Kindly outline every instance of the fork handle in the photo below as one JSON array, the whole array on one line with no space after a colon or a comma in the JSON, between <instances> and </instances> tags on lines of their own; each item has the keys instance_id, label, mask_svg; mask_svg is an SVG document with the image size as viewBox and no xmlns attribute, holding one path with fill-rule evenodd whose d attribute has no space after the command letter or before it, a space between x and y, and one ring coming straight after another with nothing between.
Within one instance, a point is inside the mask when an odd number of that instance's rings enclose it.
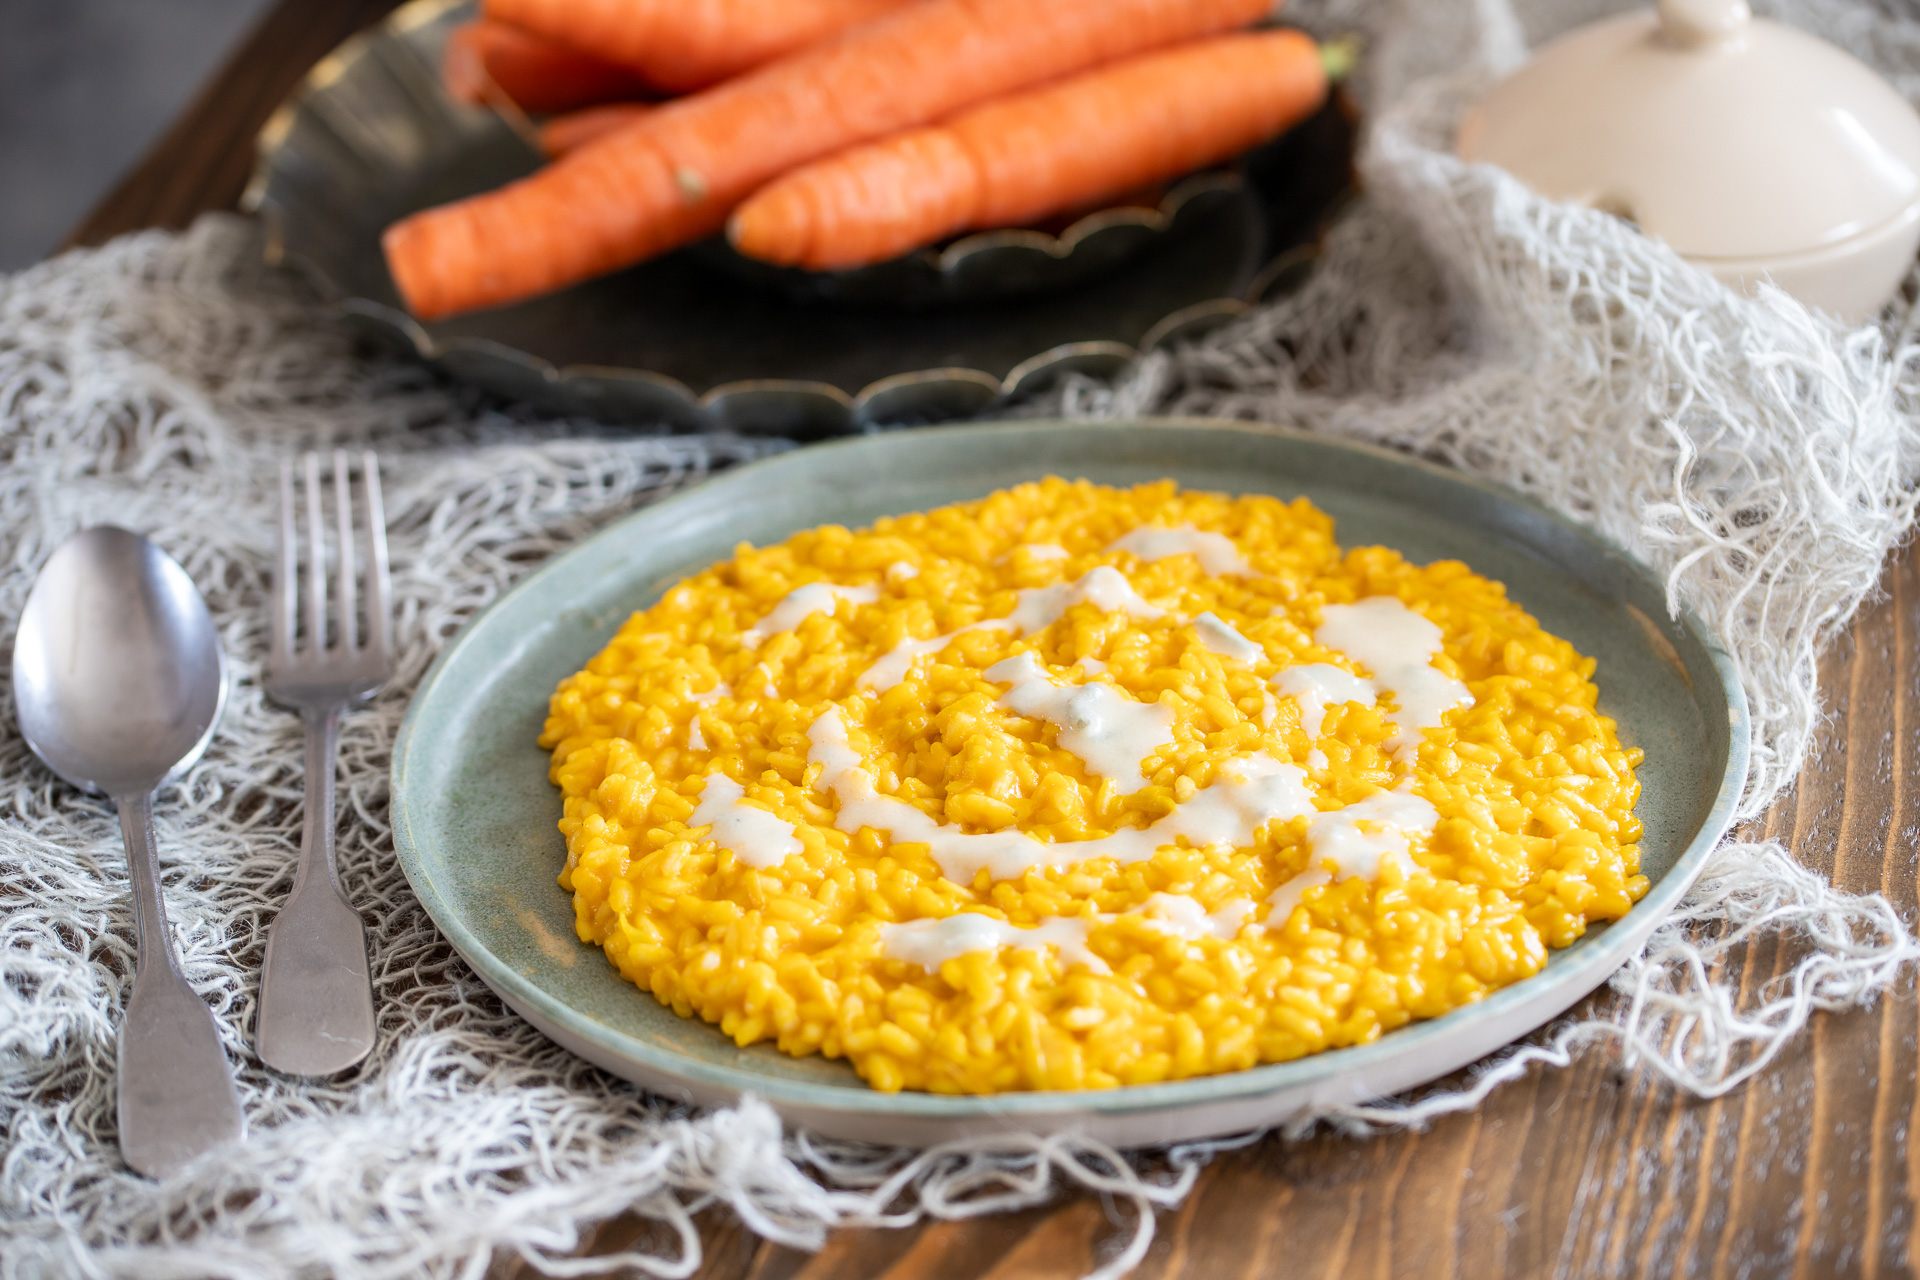
<instances>
[{"instance_id":1,"label":"fork handle","mask_svg":"<svg viewBox=\"0 0 1920 1280\"><path fill-rule=\"evenodd\" d=\"M335 852L336 798L335 763L341 706L305 710L305 814L299 864L289 897L270 928L262 976L255 1045L263 1062L279 1071L302 1076L327 1076L355 1065L371 1051L375 1036L375 1015L363 921L339 885Z\"/></svg>"}]
</instances>

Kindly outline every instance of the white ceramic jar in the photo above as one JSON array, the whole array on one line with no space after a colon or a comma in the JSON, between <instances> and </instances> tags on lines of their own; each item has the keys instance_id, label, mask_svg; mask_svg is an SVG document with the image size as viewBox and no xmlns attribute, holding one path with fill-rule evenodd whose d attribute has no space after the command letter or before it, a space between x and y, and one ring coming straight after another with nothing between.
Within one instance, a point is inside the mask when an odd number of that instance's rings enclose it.
<instances>
[{"instance_id":1,"label":"white ceramic jar","mask_svg":"<svg viewBox=\"0 0 1920 1280\"><path fill-rule=\"evenodd\" d=\"M1751 17L1745 0L1662 0L1658 7L1595 22L1543 46L1530 61L1489 93L1464 119L1456 143L1463 159L1496 163L1548 198L1590 205L1629 219L1726 283L1750 291L1763 280L1851 322L1870 318L1894 295L1920 247L1920 114L1869 68L1834 46L1789 26Z\"/></svg>"}]
</instances>

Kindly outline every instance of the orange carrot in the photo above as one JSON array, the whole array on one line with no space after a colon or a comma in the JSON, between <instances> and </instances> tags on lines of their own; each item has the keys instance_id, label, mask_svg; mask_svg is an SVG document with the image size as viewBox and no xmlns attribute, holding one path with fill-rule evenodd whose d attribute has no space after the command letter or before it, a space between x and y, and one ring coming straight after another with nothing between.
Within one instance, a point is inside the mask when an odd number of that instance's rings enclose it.
<instances>
[{"instance_id":1,"label":"orange carrot","mask_svg":"<svg viewBox=\"0 0 1920 1280\"><path fill-rule=\"evenodd\" d=\"M676 93L702 88L771 61L832 34L901 6L907 0L485 0L484 13L637 69L650 82Z\"/></svg>"},{"instance_id":2,"label":"orange carrot","mask_svg":"<svg viewBox=\"0 0 1920 1280\"><path fill-rule=\"evenodd\" d=\"M732 216L728 232L735 247L746 256L817 270L841 269L882 261L961 230L1019 225L1228 158L1296 123L1324 101L1328 80L1317 45L1301 32L1283 30L1218 37L1128 59L1042 88L986 102L941 125L911 131L849 150L791 171L754 194Z\"/></svg>"},{"instance_id":3,"label":"orange carrot","mask_svg":"<svg viewBox=\"0 0 1920 1280\"><path fill-rule=\"evenodd\" d=\"M472 104L495 103L497 95L503 95L523 111L538 114L569 111L592 104L657 95L657 91L642 80L632 70L530 32L500 22L483 20L458 26L449 36L442 61L443 80L452 98Z\"/></svg>"},{"instance_id":4,"label":"orange carrot","mask_svg":"<svg viewBox=\"0 0 1920 1280\"><path fill-rule=\"evenodd\" d=\"M655 109L652 104L641 102L615 102L590 107L552 118L540 125L537 138L542 152L550 158L558 158L631 123Z\"/></svg>"},{"instance_id":5,"label":"orange carrot","mask_svg":"<svg viewBox=\"0 0 1920 1280\"><path fill-rule=\"evenodd\" d=\"M873 138L943 117L972 104L1120 57L1244 25L1265 14L1272 0L925 0L702 93L665 104L636 122L503 189L413 215L389 228L383 239L389 268L402 297L416 315L429 319L525 299L641 260L720 230L732 209L758 186L796 166Z\"/></svg>"}]
</instances>

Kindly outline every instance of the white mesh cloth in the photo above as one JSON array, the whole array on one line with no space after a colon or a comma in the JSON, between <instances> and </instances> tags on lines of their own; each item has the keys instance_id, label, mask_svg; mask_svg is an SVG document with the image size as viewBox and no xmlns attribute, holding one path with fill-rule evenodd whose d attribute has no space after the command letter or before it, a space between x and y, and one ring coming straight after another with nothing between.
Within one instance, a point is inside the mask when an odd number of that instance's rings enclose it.
<instances>
[{"instance_id":1,"label":"white mesh cloth","mask_svg":"<svg viewBox=\"0 0 1920 1280\"><path fill-rule=\"evenodd\" d=\"M386 757L409 691L460 624L543 556L638 504L772 446L731 438L604 433L506 416L412 368L356 353L258 259L249 227L214 217L184 236L142 235L0 280L0 640L8 645L34 569L77 528L107 519L148 532L183 562L208 597L238 680L214 748L158 805L166 890L190 979L221 1017L253 1135L158 1186L122 1168L112 1134L113 1035L129 983L132 937L123 858L111 812L55 783L31 760L0 692L0 1084L0 1276L478 1277L500 1249L568 1275L585 1226L630 1209L663 1224L644 1250L609 1261L649 1274L684 1277L699 1265L690 1212L724 1202L768 1238L808 1247L831 1226L987 1214L1083 1185L1136 1205L1138 1227L1114 1238L1101 1274L1123 1274L1145 1253L1155 1207L1179 1201L1209 1147L1124 1158L1079 1140L981 1143L918 1155L807 1143L757 1104L697 1115L667 1107L551 1046L498 1003L438 937L394 866L386 822ZM1883 558L1910 525L1920 438L1909 306L1850 334L1777 294L1741 300L1607 216L1546 206L1494 172L1462 167L1444 149L1460 104L1536 39L1592 17L1606 5L1542 0L1518 21L1502 0L1301 0L1294 16L1319 31L1368 34L1366 197L1331 233L1321 271L1303 292L1194 348L1154 358L1116 387L1070 383L1049 407L1087 416L1170 410L1280 421L1412 449L1503 480L1587 521L1668 573L1672 594L1712 621L1741 665L1758 736L1743 814L1757 814L1796 773L1816 719L1815 654L1873 588ZM330 1085L290 1082L258 1067L245 1047L264 928L287 890L299 833L300 725L258 692L277 464L293 450L339 442L372 445L385 459L403 657L397 679L343 730L342 868L373 929L380 1046L364 1068ZM1501 1080L1601 1041L1685 1091L1712 1095L1759 1071L1813 1011L1868 1003L1920 949L1887 901L1841 894L1775 844L1728 843L1682 911L1617 978L1608 1001L1487 1063L1466 1086L1327 1117L1360 1131L1473 1105ZM1920 97L1920 27L1866 3L1794 0L1777 13L1848 47ZM1748 1008L1711 980L1717 959L1759 930L1793 935L1801 962Z\"/></svg>"}]
</instances>

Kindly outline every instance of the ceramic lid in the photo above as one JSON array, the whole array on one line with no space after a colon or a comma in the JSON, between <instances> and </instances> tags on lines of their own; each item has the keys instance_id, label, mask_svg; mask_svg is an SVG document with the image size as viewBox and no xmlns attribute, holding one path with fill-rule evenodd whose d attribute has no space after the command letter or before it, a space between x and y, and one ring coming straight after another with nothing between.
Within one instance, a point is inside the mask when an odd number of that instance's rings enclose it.
<instances>
[{"instance_id":1,"label":"ceramic lid","mask_svg":"<svg viewBox=\"0 0 1920 1280\"><path fill-rule=\"evenodd\" d=\"M1745 0L1663 0L1658 7L1596 22L1551 42L1480 102L1461 125L1457 146L1463 159L1494 162L1549 198L1593 205L1627 217L1689 257L1750 258L1793 253L1839 242L1883 224L1920 201L1920 115L1872 70L1834 46L1787 25L1751 17Z\"/></svg>"}]
</instances>

